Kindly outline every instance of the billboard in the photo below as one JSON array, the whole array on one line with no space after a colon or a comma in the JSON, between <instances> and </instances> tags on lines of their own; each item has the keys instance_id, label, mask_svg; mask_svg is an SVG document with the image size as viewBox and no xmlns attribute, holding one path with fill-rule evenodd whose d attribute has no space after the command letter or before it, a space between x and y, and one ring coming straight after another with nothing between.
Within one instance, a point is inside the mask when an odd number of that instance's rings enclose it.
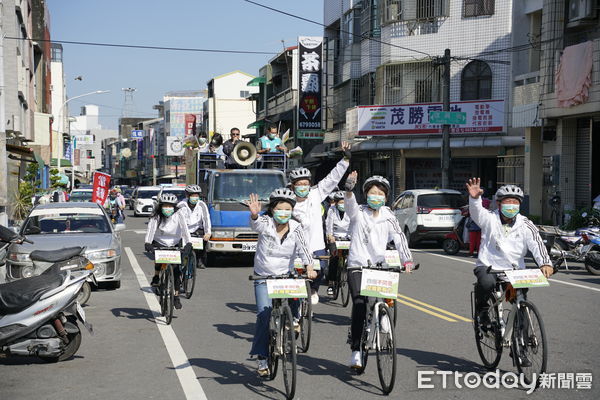
<instances>
[{"instance_id":1,"label":"billboard","mask_svg":"<svg viewBox=\"0 0 600 400\"><path fill-rule=\"evenodd\" d=\"M298 64L299 74L298 89L299 93L298 104L298 115L297 119L298 123L297 130L323 130L322 117L322 100L323 37L311 37L299 36L298 53L299 60Z\"/></svg>"}]
</instances>

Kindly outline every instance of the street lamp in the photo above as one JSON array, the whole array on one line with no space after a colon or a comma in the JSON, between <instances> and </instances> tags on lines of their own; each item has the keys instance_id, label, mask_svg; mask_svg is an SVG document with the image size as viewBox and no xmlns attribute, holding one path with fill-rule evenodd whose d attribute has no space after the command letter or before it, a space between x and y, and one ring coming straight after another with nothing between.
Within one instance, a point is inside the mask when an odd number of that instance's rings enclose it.
<instances>
[{"instance_id":1,"label":"street lamp","mask_svg":"<svg viewBox=\"0 0 600 400\"><path fill-rule=\"evenodd\" d=\"M102 94L110 92L109 90L98 90L95 91L79 95L68 99L64 102L59 110L58 117L59 115L59 124L60 122L64 130L64 126L62 123L64 108L66 104L75 99L91 95L98 94ZM62 154L64 151L64 147L60 145L61 149L58 153L57 162L57 167L60 173L61 168L62 158ZM73 170L72 174L71 191L73 188L74 171L74 167L72 164L72 170ZM60 140L62 140L62 134L59 129ZM69 137L71 141L70 130L70 123L69 125Z\"/></svg>"}]
</instances>

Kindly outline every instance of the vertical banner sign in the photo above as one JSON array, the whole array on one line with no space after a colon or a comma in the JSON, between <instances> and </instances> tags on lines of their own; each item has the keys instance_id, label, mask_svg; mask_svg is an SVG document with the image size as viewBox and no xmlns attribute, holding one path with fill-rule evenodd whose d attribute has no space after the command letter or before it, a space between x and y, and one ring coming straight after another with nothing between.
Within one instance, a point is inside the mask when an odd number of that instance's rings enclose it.
<instances>
[{"instance_id":1,"label":"vertical banner sign","mask_svg":"<svg viewBox=\"0 0 600 400\"><path fill-rule=\"evenodd\" d=\"M144 147L144 143L143 139L141 139L137 141L137 159L139 160L143 160Z\"/></svg>"},{"instance_id":2,"label":"vertical banner sign","mask_svg":"<svg viewBox=\"0 0 600 400\"><path fill-rule=\"evenodd\" d=\"M149 151L152 156L154 156L154 128L149 128L149 135L150 145L150 149Z\"/></svg>"},{"instance_id":3,"label":"vertical banner sign","mask_svg":"<svg viewBox=\"0 0 600 400\"><path fill-rule=\"evenodd\" d=\"M63 158L67 160L71 160L72 154L71 141L70 139L65 137L64 139L63 137Z\"/></svg>"},{"instance_id":4,"label":"vertical banner sign","mask_svg":"<svg viewBox=\"0 0 600 400\"><path fill-rule=\"evenodd\" d=\"M299 92L298 115L298 130L322 130L322 69L323 37L307 37L301 36L299 40L298 53L299 51Z\"/></svg>"},{"instance_id":5,"label":"vertical banner sign","mask_svg":"<svg viewBox=\"0 0 600 400\"><path fill-rule=\"evenodd\" d=\"M92 201L101 205L104 204L108 195L110 185L111 175L99 172L94 172L93 181L93 186Z\"/></svg>"},{"instance_id":6,"label":"vertical banner sign","mask_svg":"<svg viewBox=\"0 0 600 400\"><path fill-rule=\"evenodd\" d=\"M185 114L185 136L194 135L195 133L196 119L196 115L192 114Z\"/></svg>"},{"instance_id":7,"label":"vertical banner sign","mask_svg":"<svg viewBox=\"0 0 600 400\"><path fill-rule=\"evenodd\" d=\"M80 154L81 150L79 149L75 149L74 152L74 161L73 165L75 166L79 166L80 164Z\"/></svg>"}]
</instances>

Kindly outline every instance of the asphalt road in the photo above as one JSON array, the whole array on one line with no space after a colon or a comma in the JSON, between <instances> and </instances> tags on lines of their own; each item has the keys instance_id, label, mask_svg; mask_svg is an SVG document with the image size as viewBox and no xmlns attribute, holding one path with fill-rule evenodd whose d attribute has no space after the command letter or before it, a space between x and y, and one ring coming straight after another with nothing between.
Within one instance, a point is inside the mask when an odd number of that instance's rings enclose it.
<instances>
[{"instance_id":1,"label":"asphalt road","mask_svg":"<svg viewBox=\"0 0 600 400\"><path fill-rule=\"evenodd\" d=\"M0 399L54 399L75 398L98 399L185 399L284 399L281 373L274 381L266 382L257 377L255 361L248 357L254 328L255 305L252 287L247 278L251 273L251 259L221 259L218 265L199 272L195 294L191 300L182 299L184 309L176 310L171 327L166 326L151 309L156 306L155 296L147 290L154 266L142 251L146 219L130 217L126 219L127 229L122 235L124 251L122 257L123 279L120 290L95 290L86 309L87 317L94 326L94 337L84 331L81 348L73 359L56 364L45 364L34 358L0 358ZM422 268L413 274L401 276L399 314L397 331L398 363L397 383L391 397L413 399L485 399L508 398L555 399L600 399L600 342L594 339L600 330L598 311L600 307L600 279L577 266L568 274L562 271L552 279L550 287L531 290L529 298L539 307L545 323L549 350L548 373L593 373L592 389L539 389L529 396L524 389L457 388L451 376L444 390L441 375L432 376L433 389L418 388L418 372L454 371L484 375L487 371L482 368L475 345L470 317L470 293L473 281L473 259L462 256L449 257L433 246L422 246L413 253ZM370 359L365 374L357 376L346 367L351 351L346 343L350 308L342 308L338 302L328 301L322 287L321 303L314 308L313 338L309 352L298 356L297 399L374 399L382 397L374 357ZM499 367L502 373L515 371L508 354L504 354Z\"/></svg>"}]
</instances>

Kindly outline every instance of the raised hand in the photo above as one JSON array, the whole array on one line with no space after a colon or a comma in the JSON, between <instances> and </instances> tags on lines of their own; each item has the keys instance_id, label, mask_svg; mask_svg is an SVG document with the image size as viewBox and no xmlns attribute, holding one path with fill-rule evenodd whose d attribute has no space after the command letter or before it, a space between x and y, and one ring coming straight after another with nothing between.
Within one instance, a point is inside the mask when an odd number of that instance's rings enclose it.
<instances>
[{"instance_id":1,"label":"raised hand","mask_svg":"<svg viewBox=\"0 0 600 400\"><path fill-rule=\"evenodd\" d=\"M248 206L251 213L251 216L254 220L258 216L262 208L262 205L257 194L250 194L250 198L246 203Z\"/></svg>"},{"instance_id":2,"label":"raised hand","mask_svg":"<svg viewBox=\"0 0 600 400\"><path fill-rule=\"evenodd\" d=\"M475 178L476 177L469 179L469 180L466 184L467 189L470 196L471 197L475 199L479 198L483 193L484 191L481 189L480 184L480 178Z\"/></svg>"},{"instance_id":3,"label":"raised hand","mask_svg":"<svg viewBox=\"0 0 600 400\"><path fill-rule=\"evenodd\" d=\"M351 157L351 147L350 143L346 142L347 141L342 141L341 144L341 148L345 158L349 160Z\"/></svg>"},{"instance_id":4,"label":"raised hand","mask_svg":"<svg viewBox=\"0 0 600 400\"><path fill-rule=\"evenodd\" d=\"M353 190L357 182L357 175L358 177L357 171L352 171L349 175L346 180L344 189L349 192Z\"/></svg>"}]
</instances>

